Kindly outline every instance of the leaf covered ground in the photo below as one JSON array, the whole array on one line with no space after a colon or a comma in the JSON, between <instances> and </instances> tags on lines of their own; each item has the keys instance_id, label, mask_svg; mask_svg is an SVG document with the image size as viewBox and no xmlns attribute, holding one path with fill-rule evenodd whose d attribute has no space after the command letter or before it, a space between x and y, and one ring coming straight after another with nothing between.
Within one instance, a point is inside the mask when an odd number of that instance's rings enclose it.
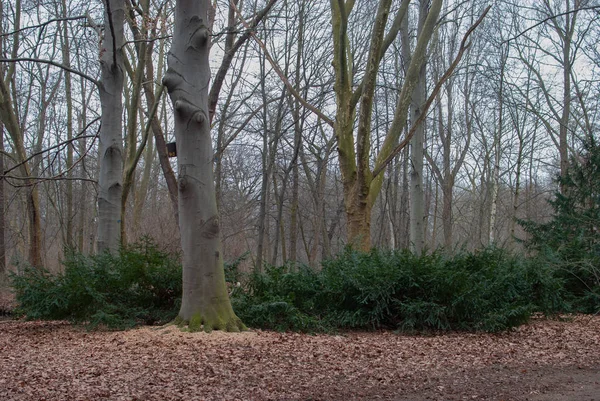
<instances>
[{"instance_id":1,"label":"leaf covered ground","mask_svg":"<svg viewBox=\"0 0 600 401\"><path fill-rule=\"evenodd\" d=\"M512 332L498 335L458 333L429 336L400 335L389 332L313 335L252 331L239 334L182 332L175 326L141 328L124 332L90 332L63 322L23 322L7 320L0 322L0 400L354 400L386 399L391 400L600 400L600 317L578 317L568 321L537 320Z\"/></svg>"}]
</instances>

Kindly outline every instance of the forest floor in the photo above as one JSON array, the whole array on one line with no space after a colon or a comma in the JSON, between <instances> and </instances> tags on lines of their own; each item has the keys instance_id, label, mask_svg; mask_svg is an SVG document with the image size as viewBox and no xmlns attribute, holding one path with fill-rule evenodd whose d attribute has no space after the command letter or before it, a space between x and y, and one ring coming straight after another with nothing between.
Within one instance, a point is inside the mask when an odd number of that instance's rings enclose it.
<instances>
[{"instance_id":1,"label":"forest floor","mask_svg":"<svg viewBox=\"0 0 600 401\"><path fill-rule=\"evenodd\" d=\"M564 321L538 319L511 332L496 335L490 334L455 333L411 336L385 332L314 335L252 331L236 334L217 332L209 334L183 332L175 326L148 327L122 332L90 332L63 322L29 322L9 320L0 321L0 400L378 400L414 401L427 400L465 400L600 401L600 317L580 316Z\"/></svg>"}]
</instances>

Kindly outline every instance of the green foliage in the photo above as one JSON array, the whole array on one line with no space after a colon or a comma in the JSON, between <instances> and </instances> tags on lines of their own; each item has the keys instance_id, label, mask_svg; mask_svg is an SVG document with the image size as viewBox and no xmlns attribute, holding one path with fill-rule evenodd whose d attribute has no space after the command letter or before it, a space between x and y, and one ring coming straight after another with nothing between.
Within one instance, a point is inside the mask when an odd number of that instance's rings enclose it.
<instances>
[{"instance_id":1,"label":"green foliage","mask_svg":"<svg viewBox=\"0 0 600 401\"><path fill-rule=\"evenodd\" d=\"M530 250L536 251L543 263L554 265L565 284L566 296L574 311L593 313L600 311L600 147L593 139L585 145L583 153L579 158L572 160L565 176L556 178L562 191L557 191L553 199L549 202L553 209L553 217L549 222L541 224L530 221L519 221L530 237L526 243Z\"/></svg>"},{"instance_id":2,"label":"green foliage","mask_svg":"<svg viewBox=\"0 0 600 401\"><path fill-rule=\"evenodd\" d=\"M462 253L452 258L446 257L439 253L417 257L411 253L374 250L367 254L348 249L337 258L325 262L321 270L315 271L306 267L293 271L286 267L270 267L263 273L253 273L247 277L247 286L233 298L236 313L250 326L281 330L319 331L323 330L385 328L405 330L465 330L502 331L526 322L533 312L554 313L564 308L561 296L562 283L550 268L531 260L515 257L495 247L474 253Z\"/></svg>"},{"instance_id":3,"label":"green foliage","mask_svg":"<svg viewBox=\"0 0 600 401\"><path fill-rule=\"evenodd\" d=\"M550 314L568 309L563 301L565 293L562 272L551 264L515 256L495 247L473 253L464 252L450 258L439 253L417 257L409 252L373 250L367 254L348 249L336 258L325 262L319 271L303 266L267 267L263 273L242 274L238 268L241 258L225 266L228 283L243 282L242 287L233 292L232 302L238 316L252 327L306 332L385 328L407 331L422 330L477 330L497 332L523 324L535 312ZM65 319L95 327L126 328L134 325L171 321L178 313L181 290L181 268L177 260L156 248L151 242L147 240L122 250L118 255L103 254L91 257L71 252L64 262L64 272L55 276L42 269L26 268L21 274L11 276L21 313L32 319ZM599 294L586 293L589 298Z\"/></svg>"},{"instance_id":4,"label":"green foliage","mask_svg":"<svg viewBox=\"0 0 600 401\"><path fill-rule=\"evenodd\" d=\"M242 291L233 293L232 304L236 313L241 320L253 327L283 331L288 330L309 332L316 331L326 331L328 326L322 322L316 308L316 304L320 286L318 274L306 267L292 273L288 266L282 267L266 267L265 273L253 272L243 279L246 284Z\"/></svg>"},{"instance_id":5,"label":"green foliage","mask_svg":"<svg viewBox=\"0 0 600 401\"><path fill-rule=\"evenodd\" d=\"M123 249L115 256L107 253L95 256L86 256L73 252L67 254L64 263L64 272L54 276L45 269L26 267L21 274L12 276L12 282L20 312L30 319L56 319L88 324L92 328L102 325L111 328L126 328L140 323L149 324L166 322L174 318L179 307L181 292L181 267L176 259L160 250L147 238L140 242Z\"/></svg>"}]
</instances>

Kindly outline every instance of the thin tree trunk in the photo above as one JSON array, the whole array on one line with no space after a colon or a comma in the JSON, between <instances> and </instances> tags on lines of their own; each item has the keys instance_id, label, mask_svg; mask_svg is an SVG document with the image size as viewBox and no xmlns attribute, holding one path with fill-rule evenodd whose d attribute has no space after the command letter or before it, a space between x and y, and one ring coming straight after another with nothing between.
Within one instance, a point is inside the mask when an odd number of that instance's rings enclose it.
<instances>
[{"instance_id":1,"label":"thin tree trunk","mask_svg":"<svg viewBox=\"0 0 600 401\"><path fill-rule=\"evenodd\" d=\"M4 177L0 177L0 274L6 273L6 255L5 232L5 199L4 201L5 194L5 190ZM4 149L4 127L1 121L0 124L0 149ZM0 171L4 172L4 154L0 152ZM0 11L0 18L2 13ZM1 49L0 52L1 55Z\"/></svg>"},{"instance_id":2,"label":"thin tree trunk","mask_svg":"<svg viewBox=\"0 0 600 401\"><path fill-rule=\"evenodd\" d=\"M78 248L79 252L84 252L85 243L87 206L87 193L84 182L81 182L80 187L78 215L79 215L78 240L77 239ZM80 154L84 154L86 147L86 138L81 138L79 144ZM86 171L85 163L85 159L83 159L80 164L80 168L81 176L83 177ZM80 123L80 132L83 128L82 123ZM92 252L91 248L89 251Z\"/></svg>"},{"instance_id":3,"label":"thin tree trunk","mask_svg":"<svg viewBox=\"0 0 600 401\"><path fill-rule=\"evenodd\" d=\"M130 15L128 22L133 33L134 39L140 41L134 45L138 59L136 68L132 72L130 69L130 78L132 87L129 99L130 103L127 112L128 119L127 123L126 152L123 175L123 182L121 200L121 222L120 227L122 244L127 244L127 203L130 192L135 186L134 180L138 162L144 147L147 145L147 136L143 137L139 151L137 147L138 120L137 116L140 105L144 79L144 70L147 63L146 60L151 57L153 42L147 42L148 34L148 24L142 23L140 28L135 22L135 14L134 10L128 7ZM142 19L149 18L149 9L150 5L149 0L143 0L138 3L143 12ZM147 107L153 109L155 104L148 104ZM143 136L147 133L143 131ZM150 114L149 118L153 118Z\"/></svg>"},{"instance_id":4,"label":"thin tree trunk","mask_svg":"<svg viewBox=\"0 0 600 401\"><path fill-rule=\"evenodd\" d=\"M267 119L267 112L268 114L265 80L261 79L261 92L263 103L263 111L262 120L263 124L262 151L262 172L260 198L258 221L258 235L255 270L261 271L263 266L265 229L266 221L266 209L268 193L269 179L270 172L268 166L270 166L269 159L269 133ZM265 61L263 57L261 60L261 76L265 76L266 70Z\"/></svg>"},{"instance_id":5,"label":"thin tree trunk","mask_svg":"<svg viewBox=\"0 0 600 401\"><path fill-rule=\"evenodd\" d=\"M69 141L67 147L67 154L66 167L67 171L66 194L66 206L65 215L67 219L65 236L63 244L69 248L73 246L73 220L74 216L73 209L73 189L72 172L74 149L72 141L73 137L73 116L72 89L71 74L67 72L65 75L65 82L67 121L67 140ZM63 64L70 67L70 48L68 28L67 22L63 22L62 27L62 52ZM61 1L63 17L67 17L67 7L66 0Z\"/></svg>"},{"instance_id":6,"label":"thin tree trunk","mask_svg":"<svg viewBox=\"0 0 600 401\"><path fill-rule=\"evenodd\" d=\"M292 175L292 196L290 214L290 261L295 264L298 258L297 251L298 217L299 195L299 173L298 158L296 157L293 164ZM298 19L298 35L296 63L295 80L296 91L300 91L300 84L302 61L304 49L304 30L305 8L305 1L303 0L299 4L300 9ZM300 120L301 112L301 106L299 100L296 98L293 104L294 128L294 142L299 151L299 147L302 146L302 128ZM315 238L317 243L321 232L317 232Z\"/></svg>"},{"instance_id":7,"label":"thin tree trunk","mask_svg":"<svg viewBox=\"0 0 600 401\"><path fill-rule=\"evenodd\" d=\"M5 214L5 191L4 177L0 175L0 274L6 273L6 255L5 232L6 215ZM0 34L4 33L3 21L4 21L4 7L3 2L0 1ZM4 151L4 124L0 119L0 150ZM0 151L0 172L5 172L4 153ZM4 55L4 41L0 39L0 55ZM0 73L0 79L4 79L4 75Z\"/></svg>"},{"instance_id":8,"label":"thin tree trunk","mask_svg":"<svg viewBox=\"0 0 600 401\"><path fill-rule=\"evenodd\" d=\"M150 179L155 157L155 150L153 145L153 141L149 141L145 150L144 163L144 168L138 189L136 192L136 196L134 204L133 220L135 232L138 232L145 201L147 196Z\"/></svg>"},{"instance_id":9,"label":"thin tree trunk","mask_svg":"<svg viewBox=\"0 0 600 401\"><path fill-rule=\"evenodd\" d=\"M33 266L42 266L41 247L41 224L39 208L39 198L37 186L33 185L29 178L31 174L24 143L24 134L12 103L16 101L11 95L9 84L13 81L15 70L15 65L13 64L5 71L2 65L0 65L0 117L12 140L17 159L22 164L20 170L23 177L25 177L24 184L32 186L26 188L26 207L28 219L29 249L29 263ZM21 0L17 0L15 4L15 32L19 32L21 15ZM16 33L13 38L13 46L11 57L16 58L18 53L19 39L19 33Z\"/></svg>"},{"instance_id":10,"label":"thin tree trunk","mask_svg":"<svg viewBox=\"0 0 600 401\"><path fill-rule=\"evenodd\" d=\"M504 127L504 106L504 79L506 62L508 57L508 52L503 49L501 53L500 84L498 95L499 109L497 130L494 139L494 165L492 178L491 205L489 224L489 229L488 244L492 244L496 241L495 232L499 188L500 172L500 162L502 147L502 138ZM465 114L467 111L467 105L465 108Z\"/></svg>"},{"instance_id":11,"label":"thin tree trunk","mask_svg":"<svg viewBox=\"0 0 600 401\"><path fill-rule=\"evenodd\" d=\"M560 121L559 138L560 172L561 176L565 177L567 173L569 163L568 154L568 138L571 103L571 40L573 35L571 23L575 24L573 19L567 18L566 35L566 40L564 41L563 56L563 108ZM568 12L570 9L570 0L566 1ZM560 192L564 193L565 189L563 185Z\"/></svg>"},{"instance_id":12,"label":"thin tree trunk","mask_svg":"<svg viewBox=\"0 0 600 401\"><path fill-rule=\"evenodd\" d=\"M442 221L444 237L444 247L447 252L452 252L453 246L453 212L452 208L453 204L453 179L450 177L446 177L443 184L442 191L443 198L442 215Z\"/></svg>"},{"instance_id":13,"label":"thin tree trunk","mask_svg":"<svg viewBox=\"0 0 600 401\"><path fill-rule=\"evenodd\" d=\"M412 168L410 175L410 245L413 252L418 255L422 253L425 247L424 236L424 219L425 215L424 208L423 175L423 170L425 123L419 124L410 142L410 163ZM423 63L419 71L418 83L413 91L411 101L411 107L413 116L409 121L418 121L422 113L422 108L426 99L426 78L427 74L426 63ZM429 2L424 0L420 0L418 30L418 34L421 34L427 15ZM411 57L408 43L403 44L403 52L408 61ZM404 24L406 26L409 22L406 16Z\"/></svg>"}]
</instances>

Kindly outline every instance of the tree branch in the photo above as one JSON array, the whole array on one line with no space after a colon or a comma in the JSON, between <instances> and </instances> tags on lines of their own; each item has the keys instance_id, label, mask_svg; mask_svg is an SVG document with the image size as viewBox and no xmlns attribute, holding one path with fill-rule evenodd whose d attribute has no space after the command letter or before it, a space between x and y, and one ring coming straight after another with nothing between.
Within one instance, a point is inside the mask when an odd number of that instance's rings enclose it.
<instances>
[{"instance_id":1,"label":"tree branch","mask_svg":"<svg viewBox=\"0 0 600 401\"><path fill-rule=\"evenodd\" d=\"M61 18L52 19L40 24L24 27L8 33L4 33L0 34L0 38L17 34L26 30L44 28L48 25L57 22L63 22L77 20L82 19L86 19L89 17L86 15L79 16Z\"/></svg>"},{"instance_id":2,"label":"tree branch","mask_svg":"<svg viewBox=\"0 0 600 401\"><path fill-rule=\"evenodd\" d=\"M250 25L245 20L238 9L232 1L231 5L235 10L241 22L247 28L249 33L263 51L267 60L268 60L274 70L290 92L303 106L311 111L332 127L334 126L334 121L313 105L307 101L298 93L277 64L270 55L265 45L256 35L251 29Z\"/></svg>"},{"instance_id":3,"label":"tree branch","mask_svg":"<svg viewBox=\"0 0 600 401\"><path fill-rule=\"evenodd\" d=\"M64 141L38 152L31 154L28 158L13 166L7 170L3 172L4 177L5 176L12 171L36 157L42 154L63 146L68 144L76 140L84 138L93 138L97 137L97 134L93 135L83 135L91 125L92 125L101 119L97 117L89 123L86 126L78 135L69 140Z\"/></svg>"},{"instance_id":4,"label":"tree branch","mask_svg":"<svg viewBox=\"0 0 600 401\"><path fill-rule=\"evenodd\" d=\"M216 111L216 107L221 89L225 78L230 67L233 61L234 56L251 35L252 32L266 16L277 0L270 0L264 8L256 14L256 15L244 32L230 48L227 47L227 41L226 44L225 53L220 66L214 78L209 95L209 119L211 123ZM236 32L232 30L227 31L228 38L233 39L233 36ZM231 10L240 12L234 5L233 5Z\"/></svg>"},{"instance_id":5,"label":"tree branch","mask_svg":"<svg viewBox=\"0 0 600 401\"><path fill-rule=\"evenodd\" d=\"M488 6L479 18L469 29L465 34L463 38L457 55L448 69L436 84L432 92L424 106L420 116L413 125L403 141L397 145L395 149L380 163L373 169L373 178L380 174L396 156L410 141L416 131L417 127L422 124L426 117L429 109L443 85L450 77L460 62L466 50L470 47L470 43L467 43L469 37L480 24L490 10L491 6Z\"/></svg>"},{"instance_id":6,"label":"tree branch","mask_svg":"<svg viewBox=\"0 0 600 401\"><path fill-rule=\"evenodd\" d=\"M574 13L578 13L580 11L584 11L600 9L600 6L592 6L586 7L579 8L550 16L540 21L528 28L522 31L517 35L500 43L503 44L515 40L522 36L526 33L547 22L555 19L559 17L569 15Z\"/></svg>"},{"instance_id":7,"label":"tree branch","mask_svg":"<svg viewBox=\"0 0 600 401\"><path fill-rule=\"evenodd\" d=\"M89 81L99 87L99 81L88 75L80 71L74 69L63 64L50 60L41 59L35 58L9 58L7 59L0 59L0 62L11 63L28 62L32 62L46 64L54 66L79 76Z\"/></svg>"}]
</instances>

